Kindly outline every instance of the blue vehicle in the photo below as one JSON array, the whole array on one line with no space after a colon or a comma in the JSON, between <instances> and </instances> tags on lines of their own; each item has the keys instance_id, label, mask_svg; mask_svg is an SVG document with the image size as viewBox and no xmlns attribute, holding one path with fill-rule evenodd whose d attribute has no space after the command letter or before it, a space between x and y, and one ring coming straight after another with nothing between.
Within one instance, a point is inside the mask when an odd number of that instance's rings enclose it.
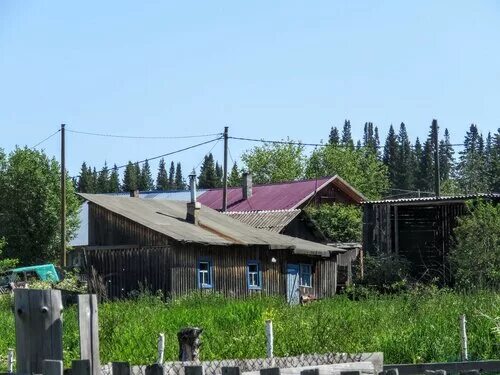
<instances>
[{"instance_id":1,"label":"blue vehicle","mask_svg":"<svg viewBox=\"0 0 500 375\"><path fill-rule=\"evenodd\" d=\"M43 265L21 267L12 269L6 272L1 276L0 287L0 293L5 293L17 287L24 288L30 280L39 280L57 284L61 279L60 273L58 272L53 264L45 264Z\"/></svg>"}]
</instances>

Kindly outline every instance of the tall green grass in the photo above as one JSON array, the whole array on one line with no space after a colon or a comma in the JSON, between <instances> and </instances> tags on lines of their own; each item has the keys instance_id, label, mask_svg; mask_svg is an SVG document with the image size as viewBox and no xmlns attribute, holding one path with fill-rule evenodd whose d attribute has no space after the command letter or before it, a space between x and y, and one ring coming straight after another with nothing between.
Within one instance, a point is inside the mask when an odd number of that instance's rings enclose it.
<instances>
[{"instance_id":1,"label":"tall green grass","mask_svg":"<svg viewBox=\"0 0 500 375\"><path fill-rule=\"evenodd\" d=\"M276 356L290 356L304 353L384 351L385 363L408 363L458 360L460 351L458 316L466 313L468 322L469 350L473 359L500 359L500 341L494 330L495 322L488 318L500 316L500 294L488 292L467 295L430 289L424 291L393 296L370 297L360 301L354 301L342 296L317 302L304 306L288 306L279 298L253 298L245 300L228 299L218 295L204 296L194 295L167 303L152 296L133 300L103 303L99 309L101 358L103 362L114 361L129 361L135 364L153 363L156 359L156 343L159 332L166 333L165 360L176 360L178 355L177 333L180 328L187 326L203 327L201 359L248 358L264 357L266 352L265 337L265 319L273 319L275 343L274 348ZM64 340L65 362L77 358L79 354L76 309L72 307L64 311ZM0 305L0 354L7 354L7 347L15 347L13 315L10 309L10 302L2 301Z\"/></svg>"}]
</instances>

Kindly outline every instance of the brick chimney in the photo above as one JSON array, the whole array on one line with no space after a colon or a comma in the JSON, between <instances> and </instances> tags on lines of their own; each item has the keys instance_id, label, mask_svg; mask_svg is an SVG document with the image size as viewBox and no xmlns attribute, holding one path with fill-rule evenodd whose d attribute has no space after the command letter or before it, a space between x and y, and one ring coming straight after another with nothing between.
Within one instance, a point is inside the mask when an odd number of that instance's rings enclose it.
<instances>
[{"instance_id":1,"label":"brick chimney","mask_svg":"<svg viewBox=\"0 0 500 375\"><path fill-rule=\"evenodd\" d=\"M139 198L139 190L137 189L133 190L130 190L130 197L137 198Z\"/></svg>"},{"instance_id":2,"label":"brick chimney","mask_svg":"<svg viewBox=\"0 0 500 375\"><path fill-rule=\"evenodd\" d=\"M187 203L187 208L186 221L194 225L198 225L199 219L199 214L201 207L201 203L196 201L196 175L194 169L189 176L191 196L191 201Z\"/></svg>"},{"instance_id":3,"label":"brick chimney","mask_svg":"<svg viewBox=\"0 0 500 375\"><path fill-rule=\"evenodd\" d=\"M249 199L252 195L252 174L249 172L244 172L242 175L242 195L244 200Z\"/></svg>"}]
</instances>

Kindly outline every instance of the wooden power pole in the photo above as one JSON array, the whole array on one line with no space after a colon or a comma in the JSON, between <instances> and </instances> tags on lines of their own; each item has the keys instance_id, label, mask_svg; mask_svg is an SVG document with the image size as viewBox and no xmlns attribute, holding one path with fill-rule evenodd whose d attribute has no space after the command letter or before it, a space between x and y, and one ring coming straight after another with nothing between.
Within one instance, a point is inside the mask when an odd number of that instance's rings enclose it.
<instances>
[{"instance_id":1,"label":"wooden power pole","mask_svg":"<svg viewBox=\"0 0 500 375\"><path fill-rule=\"evenodd\" d=\"M227 209L227 192L228 160L228 128L227 125L224 129L223 137L224 139L224 156L223 177L223 193L222 212L225 212Z\"/></svg>"},{"instance_id":2,"label":"wooden power pole","mask_svg":"<svg viewBox=\"0 0 500 375\"><path fill-rule=\"evenodd\" d=\"M65 156L65 124L61 124L61 267L66 267L66 179Z\"/></svg>"},{"instance_id":3,"label":"wooden power pole","mask_svg":"<svg viewBox=\"0 0 500 375\"><path fill-rule=\"evenodd\" d=\"M436 197L440 197L440 168L439 151L438 128L437 120L435 118L432 122L433 141L434 145L434 163L435 169L434 167L435 177L435 193Z\"/></svg>"}]
</instances>

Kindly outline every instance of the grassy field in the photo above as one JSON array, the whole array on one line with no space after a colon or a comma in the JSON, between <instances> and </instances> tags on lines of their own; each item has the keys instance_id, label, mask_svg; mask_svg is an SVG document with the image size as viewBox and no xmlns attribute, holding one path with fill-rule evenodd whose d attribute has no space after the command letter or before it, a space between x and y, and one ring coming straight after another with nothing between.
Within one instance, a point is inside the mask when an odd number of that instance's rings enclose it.
<instances>
[{"instance_id":1,"label":"grassy field","mask_svg":"<svg viewBox=\"0 0 500 375\"><path fill-rule=\"evenodd\" d=\"M500 294L488 292L467 295L435 290L428 291L392 296L372 297L359 301L353 301L341 296L303 306L288 307L281 299L265 298L254 298L246 300L232 300L217 296L191 296L174 302L166 303L155 297L146 297L136 300L100 304L100 340L102 361L129 361L135 364L146 364L155 362L157 337L160 332L166 333L166 360L175 360L178 353L176 334L179 329L186 326L198 326L204 329L201 353L202 359L253 358L265 356L265 319L273 319L275 342L275 355L280 356L298 355L302 353L345 352L363 352L384 351L385 363L408 363L458 360L460 348L458 321L459 314L467 314L469 346L472 359L487 359L500 358L500 338L494 334L494 323L489 317L500 317ZM8 348L15 346L13 316L8 298L0 301L0 354L4 357ZM64 311L64 340L65 362L78 357L78 337L75 307Z\"/></svg>"}]
</instances>

